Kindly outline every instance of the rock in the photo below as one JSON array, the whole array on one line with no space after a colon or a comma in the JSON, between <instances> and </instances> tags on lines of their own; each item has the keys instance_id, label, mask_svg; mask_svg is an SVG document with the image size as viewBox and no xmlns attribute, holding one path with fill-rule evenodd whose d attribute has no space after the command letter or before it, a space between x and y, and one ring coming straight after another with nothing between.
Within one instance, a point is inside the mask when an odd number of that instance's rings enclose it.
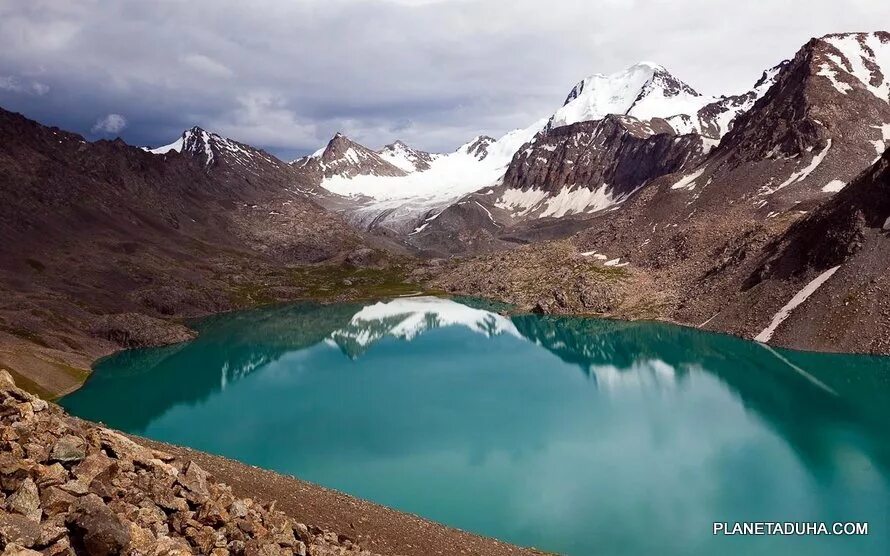
<instances>
[{"instance_id":1,"label":"rock","mask_svg":"<svg viewBox=\"0 0 890 556\"><path fill-rule=\"evenodd\" d=\"M58 440L53 446L50 455L50 460L65 463L80 461L86 456L85 443L83 439L72 435L65 435Z\"/></svg>"},{"instance_id":2,"label":"rock","mask_svg":"<svg viewBox=\"0 0 890 556\"><path fill-rule=\"evenodd\" d=\"M59 486L60 489L70 494L77 496L81 496L87 494L89 491L89 487L82 482L78 480L70 480L65 483Z\"/></svg>"},{"instance_id":3,"label":"rock","mask_svg":"<svg viewBox=\"0 0 890 556\"><path fill-rule=\"evenodd\" d=\"M76 478L86 484L90 484L93 479L113 464L113 460L101 453L96 453L87 457L76 466L73 471Z\"/></svg>"},{"instance_id":4,"label":"rock","mask_svg":"<svg viewBox=\"0 0 890 556\"><path fill-rule=\"evenodd\" d=\"M13 378L9 372L5 369L0 369L0 391L6 391L16 389L16 386Z\"/></svg>"},{"instance_id":5,"label":"rock","mask_svg":"<svg viewBox=\"0 0 890 556\"><path fill-rule=\"evenodd\" d=\"M68 471L59 463L55 463L49 466L39 466L38 469L36 482L41 489L51 486L59 485L68 481Z\"/></svg>"},{"instance_id":6,"label":"rock","mask_svg":"<svg viewBox=\"0 0 890 556\"><path fill-rule=\"evenodd\" d=\"M7 501L7 507L9 511L23 515L28 518L33 520L39 522L42 516L42 511L40 508L40 501L38 488L32 479L29 477L24 480L19 488Z\"/></svg>"},{"instance_id":7,"label":"rock","mask_svg":"<svg viewBox=\"0 0 890 556\"><path fill-rule=\"evenodd\" d=\"M157 546L157 540L150 530L144 528L130 522L129 527L130 540L126 548L126 553L145 554L152 554Z\"/></svg>"},{"instance_id":8,"label":"rock","mask_svg":"<svg viewBox=\"0 0 890 556\"><path fill-rule=\"evenodd\" d=\"M165 556L191 556L193 553L187 544L181 540L165 536L158 539L156 554L161 554Z\"/></svg>"},{"instance_id":9,"label":"rock","mask_svg":"<svg viewBox=\"0 0 890 556\"><path fill-rule=\"evenodd\" d=\"M201 468L195 463L190 461L184 470L179 476L177 480L184 487L190 491L203 496L210 496L207 485L208 473Z\"/></svg>"},{"instance_id":10,"label":"rock","mask_svg":"<svg viewBox=\"0 0 890 556\"><path fill-rule=\"evenodd\" d=\"M113 483L120 471L120 467L117 462L113 462L100 472L96 474L90 483L89 487L91 491L104 499L111 499L118 490L118 487Z\"/></svg>"},{"instance_id":11,"label":"rock","mask_svg":"<svg viewBox=\"0 0 890 556\"><path fill-rule=\"evenodd\" d=\"M111 554L166 556L201 554L216 556L245 555L268 556L287 555L367 554L345 536L300 524L275 509L275 503L261 504L251 499L236 499L230 486L212 482L210 475L196 463L145 447L116 432L66 417L59 407L35 403L36 399L14 388L10 378L0 373L0 435L3 450L0 454L0 547L6 547L2 554L40 554L44 556L104 555Z\"/></svg>"},{"instance_id":12,"label":"rock","mask_svg":"<svg viewBox=\"0 0 890 556\"><path fill-rule=\"evenodd\" d=\"M60 523L46 522L41 525L40 533L36 543L39 547L51 546L67 535L67 528Z\"/></svg>"},{"instance_id":13,"label":"rock","mask_svg":"<svg viewBox=\"0 0 890 556\"><path fill-rule=\"evenodd\" d=\"M128 438L114 431L107 429L100 429L99 433L102 445L108 451L110 456L120 460L131 459L135 462L146 466L150 465L151 460L156 459L152 451L137 444Z\"/></svg>"},{"instance_id":14,"label":"rock","mask_svg":"<svg viewBox=\"0 0 890 556\"><path fill-rule=\"evenodd\" d=\"M41 534L41 527L39 523L20 515L2 513L0 516L0 539L4 544L17 543L26 548L34 546Z\"/></svg>"},{"instance_id":15,"label":"rock","mask_svg":"<svg viewBox=\"0 0 890 556\"><path fill-rule=\"evenodd\" d=\"M98 496L88 495L78 500L73 507L67 522L71 535L72 544L75 550L81 551L92 556L109 556L119 554L130 541L129 527L123 523Z\"/></svg>"},{"instance_id":16,"label":"rock","mask_svg":"<svg viewBox=\"0 0 890 556\"><path fill-rule=\"evenodd\" d=\"M249 507L245 501L240 499L234 501L229 509L230 515L236 518L242 518L247 516Z\"/></svg>"},{"instance_id":17,"label":"rock","mask_svg":"<svg viewBox=\"0 0 890 556\"><path fill-rule=\"evenodd\" d=\"M67 512L76 498L69 493L55 486L51 486L42 490L41 495L41 500L43 508L47 515L52 515Z\"/></svg>"},{"instance_id":18,"label":"rock","mask_svg":"<svg viewBox=\"0 0 890 556\"><path fill-rule=\"evenodd\" d=\"M91 326L92 335L109 340L123 347L129 348L167 345L186 341L196 338L196 333L184 325L156 318L140 313L121 313L101 316L95 319Z\"/></svg>"},{"instance_id":19,"label":"rock","mask_svg":"<svg viewBox=\"0 0 890 556\"><path fill-rule=\"evenodd\" d=\"M8 545L2 554L2 556L43 556L41 553L24 547L16 543L12 543Z\"/></svg>"},{"instance_id":20,"label":"rock","mask_svg":"<svg viewBox=\"0 0 890 556\"><path fill-rule=\"evenodd\" d=\"M363 267L372 265L377 257L377 253L373 250L369 248L363 248L352 252L347 255L344 262L349 265L359 267Z\"/></svg>"},{"instance_id":21,"label":"rock","mask_svg":"<svg viewBox=\"0 0 890 556\"><path fill-rule=\"evenodd\" d=\"M17 490L24 480L29 475L28 468L22 459L13 455L12 453L0 453L0 488L7 492Z\"/></svg>"}]
</instances>

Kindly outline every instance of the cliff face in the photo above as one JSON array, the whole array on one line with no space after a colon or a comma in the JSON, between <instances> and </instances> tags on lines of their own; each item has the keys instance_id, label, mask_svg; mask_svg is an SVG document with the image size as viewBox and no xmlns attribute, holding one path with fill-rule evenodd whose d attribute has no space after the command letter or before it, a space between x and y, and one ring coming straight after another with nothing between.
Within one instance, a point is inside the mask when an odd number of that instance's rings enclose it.
<instances>
[{"instance_id":1,"label":"cliff face","mask_svg":"<svg viewBox=\"0 0 890 556\"><path fill-rule=\"evenodd\" d=\"M656 122L650 123L626 116L608 116L601 120L578 123L553 129L538 135L530 144L516 154L506 172L503 182L504 188L521 190L538 189L555 195L564 188L573 189L584 187L590 189L604 188L612 198L624 197L651 179L695 166L715 143L697 135L676 135L668 125Z\"/></svg>"}]
</instances>

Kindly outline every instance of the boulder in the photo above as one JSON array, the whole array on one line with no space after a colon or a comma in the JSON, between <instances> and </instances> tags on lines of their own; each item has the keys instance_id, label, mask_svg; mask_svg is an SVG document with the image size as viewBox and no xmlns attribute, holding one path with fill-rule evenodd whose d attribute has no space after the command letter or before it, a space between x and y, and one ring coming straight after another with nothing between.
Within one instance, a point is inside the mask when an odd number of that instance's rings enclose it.
<instances>
[{"instance_id":1,"label":"boulder","mask_svg":"<svg viewBox=\"0 0 890 556\"><path fill-rule=\"evenodd\" d=\"M11 512L20 514L39 523L42 516L42 512L40 505L39 491L34 481L29 477L24 480L19 488L11 495L7 501L7 508Z\"/></svg>"},{"instance_id":2,"label":"boulder","mask_svg":"<svg viewBox=\"0 0 890 556\"><path fill-rule=\"evenodd\" d=\"M40 537L41 531L41 527L39 523L20 515L4 513L0 515L0 540L4 544L16 543L27 548L32 547Z\"/></svg>"},{"instance_id":3,"label":"boulder","mask_svg":"<svg viewBox=\"0 0 890 556\"><path fill-rule=\"evenodd\" d=\"M70 463L82 460L86 455L86 445L83 439L70 434L63 436L56 441L52 448L50 455L50 460L64 463Z\"/></svg>"},{"instance_id":4,"label":"boulder","mask_svg":"<svg viewBox=\"0 0 890 556\"><path fill-rule=\"evenodd\" d=\"M124 524L118 516L96 495L87 495L77 500L73 507L67 521L73 547L77 551L94 556L110 556L120 554L130 541L129 524Z\"/></svg>"}]
</instances>

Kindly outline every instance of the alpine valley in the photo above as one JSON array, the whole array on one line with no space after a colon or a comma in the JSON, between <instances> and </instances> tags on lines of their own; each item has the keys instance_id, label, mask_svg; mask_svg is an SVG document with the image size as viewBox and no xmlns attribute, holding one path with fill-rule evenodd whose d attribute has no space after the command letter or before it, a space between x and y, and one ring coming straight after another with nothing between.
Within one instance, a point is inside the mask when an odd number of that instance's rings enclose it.
<instances>
[{"instance_id":1,"label":"alpine valley","mask_svg":"<svg viewBox=\"0 0 890 556\"><path fill-rule=\"evenodd\" d=\"M113 554L314 555L543 554L477 535L574 554L838 553L833 542L848 541L847 553L886 554L887 444L887 369L890 353L890 32L828 34L783 54L739 95L707 96L651 61L582 79L538 121L497 138L478 134L452 152L430 153L402 142L365 146L339 132L313 154L288 162L260 149L195 125L163 146L132 146L119 139L94 141L0 108L0 550L5 554ZM722 539L711 521L771 516L794 521L872 520L872 536ZM193 67L229 77L227 66L191 53ZM42 89L0 75L0 87L39 96ZM279 473L292 473L325 484L319 487Z\"/></svg>"},{"instance_id":2,"label":"alpine valley","mask_svg":"<svg viewBox=\"0 0 890 556\"><path fill-rule=\"evenodd\" d=\"M175 342L192 336L180 319L241 307L300 298L347 299L423 291L478 295L511 303L520 311L666 320L790 347L828 351L890 353L890 152L890 33L833 34L807 41L791 58L766 69L745 94L706 97L656 63L642 62L612 75L593 74L577 83L554 113L497 139L480 134L449 153L428 153L396 140L377 151L338 133L316 153L287 163L261 150L195 126L163 147L132 147L119 140L97 142L0 111L0 286L6 301L0 309L0 362L33 390L55 396L78 387L93 360L121 348Z\"/></svg>"}]
</instances>

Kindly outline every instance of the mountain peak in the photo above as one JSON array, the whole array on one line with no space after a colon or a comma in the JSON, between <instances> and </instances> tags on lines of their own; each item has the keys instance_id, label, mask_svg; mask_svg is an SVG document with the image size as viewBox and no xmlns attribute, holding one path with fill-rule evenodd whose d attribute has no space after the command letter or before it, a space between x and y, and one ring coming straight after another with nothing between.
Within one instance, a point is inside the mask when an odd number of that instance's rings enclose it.
<instances>
[{"instance_id":1,"label":"mountain peak","mask_svg":"<svg viewBox=\"0 0 890 556\"><path fill-rule=\"evenodd\" d=\"M712 99L704 97L684 82L675 77L661 65L652 62L642 61L611 75L597 74L591 75L575 85L566 98L564 105L553 116L548 125L549 129L583 121L598 120L610 114L629 115L642 119L665 118L679 114L694 113Z\"/></svg>"}]
</instances>

